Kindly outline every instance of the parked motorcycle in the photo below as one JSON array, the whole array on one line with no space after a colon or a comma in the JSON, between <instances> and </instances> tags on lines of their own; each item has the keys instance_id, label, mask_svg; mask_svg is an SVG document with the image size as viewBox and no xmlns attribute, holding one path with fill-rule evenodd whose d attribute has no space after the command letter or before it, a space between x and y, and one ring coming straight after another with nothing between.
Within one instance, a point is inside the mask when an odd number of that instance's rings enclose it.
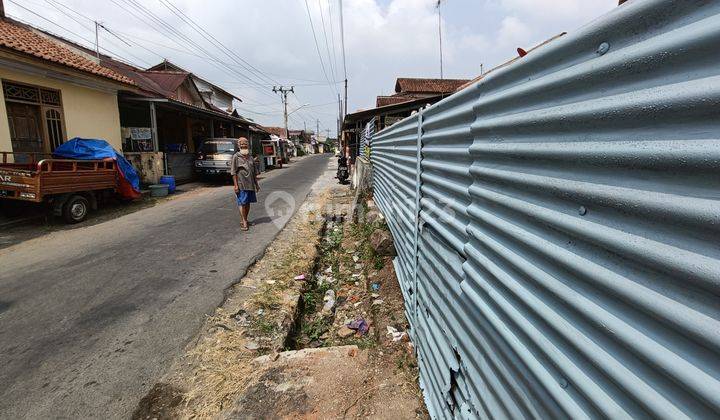
<instances>
[{"instance_id":1,"label":"parked motorcycle","mask_svg":"<svg viewBox=\"0 0 720 420\"><path fill-rule=\"evenodd\" d=\"M347 158L342 155L338 160L338 167L336 177L339 181L340 184L344 184L348 181L349 175L349 169L348 165Z\"/></svg>"}]
</instances>

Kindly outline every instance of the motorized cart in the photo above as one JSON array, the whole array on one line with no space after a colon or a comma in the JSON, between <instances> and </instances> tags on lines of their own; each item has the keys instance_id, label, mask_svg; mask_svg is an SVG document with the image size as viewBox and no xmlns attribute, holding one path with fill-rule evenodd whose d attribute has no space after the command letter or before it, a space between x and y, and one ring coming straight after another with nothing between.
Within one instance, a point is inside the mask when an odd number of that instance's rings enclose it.
<instances>
[{"instance_id":1,"label":"motorized cart","mask_svg":"<svg viewBox=\"0 0 720 420\"><path fill-rule=\"evenodd\" d=\"M47 204L55 216L61 216L69 223L78 223L86 218L90 209L97 209L98 202L115 195L125 199L140 198L139 180L134 168L105 141L75 138L63 144L55 150L55 156L45 154L29 153L0 152L0 198L3 202Z\"/></svg>"},{"instance_id":2,"label":"motorized cart","mask_svg":"<svg viewBox=\"0 0 720 420\"><path fill-rule=\"evenodd\" d=\"M96 209L98 201L103 195L117 192L118 182L117 162L109 158L98 160L78 160L46 158L42 155L23 153L26 163L14 163L14 152L0 152L2 159L0 163L0 200L14 200L20 202L45 203L49 205L55 215L61 216L69 223L78 223L85 219L90 209Z\"/></svg>"}]
</instances>

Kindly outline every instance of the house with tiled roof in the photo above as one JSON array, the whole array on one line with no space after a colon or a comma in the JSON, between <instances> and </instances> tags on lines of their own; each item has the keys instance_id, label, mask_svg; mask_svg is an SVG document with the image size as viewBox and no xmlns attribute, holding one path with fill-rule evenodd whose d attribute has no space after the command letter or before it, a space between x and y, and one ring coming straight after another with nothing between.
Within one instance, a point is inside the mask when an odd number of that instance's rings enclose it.
<instances>
[{"instance_id":1,"label":"house with tiled roof","mask_svg":"<svg viewBox=\"0 0 720 420\"><path fill-rule=\"evenodd\" d=\"M233 102L235 100L242 102L240 98L219 86L208 81L194 74L167 60L147 69L149 71L159 71L166 72L171 71L188 73L194 83L205 101L211 108L225 112L232 113L234 109Z\"/></svg>"},{"instance_id":2,"label":"house with tiled roof","mask_svg":"<svg viewBox=\"0 0 720 420\"><path fill-rule=\"evenodd\" d=\"M467 79L451 79L411 78L404 77L396 79L394 94L377 96L374 108L354 112L346 115L343 122L343 131L346 143L357 155L360 145L361 134L365 131L368 124L372 125L372 129L376 132L408 116L422 107L433 104L454 93L457 89L471 81Z\"/></svg>"},{"instance_id":3,"label":"house with tiled roof","mask_svg":"<svg viewBox=\"0 0 720 420\"><path fill-rule=\"evenodd\" d=\"M377 96L376 101L376 107L381 107L409 102L425 98L443 97L454 93L458 87L470 81L467 79L443 79L421 78L397 78L395 86L395 94L387 96Z\"/></svg>"},{"instance_id":4,"label":"house with tiled roof","mask_svg":"<svg viewBox=\"0 0 720 420\"><path fill-rule=\"evenodd\" d=\"M138 88L133 92L124 92L118 96L124 155L139 169L142 182L155 183L163 173L173 175L180 182L194 179L194 155L203 140L210 138L236 137L245 136L250 140L254 151L260 153L262 140L268 138L268 134L255 123L243 117L230 107L222 108L216 104L224 106L222 102L212 101L213 96L206 92L208 82L167 61L147 69L142 69L104 54L97 53L66 39L55 37L57 41L76 49L98 57L100 65L133 81ZM214 85L215 90L222 89Z\"/></svg>"},{"instance_id":5,"label":"house with tiled roof","mask_svg":"<svg viewBox=\"0 0 720 420\"><path fill-rule=\"evenodd\" d=\"M0 102L0 151L13 151L15 160L26 160L31 153L47 154L67 140L74 137L97 138L106 140L118 150L122 150L122 145L118 99L118 92L135 92L138 87L133 80L111 69L101 66L97 58L56 42L46 33L31 26L4 16L0 6L0 81L2 89L2 98Z\"/></svg>"},{"instance_id":6,"label":"house with tiled roof","mask_svg":"<svg viewBox=\"0 0 720 420\"><path fill-rule=\"evenodd\" d=\"M567 34L563 32L527 50L518 48L518 55L502 64L471 79L398 78L397 77L393 95L376 96L375 108L361 110L345 115L342 126L341 141L343 149L349 146L350 152L353 156L358 155L361 147L362 135L368 131L377 132L411 115L422 108L435 103L459 91L470 87L497 70L506 66Z\"/></svg>"}]
</instances>

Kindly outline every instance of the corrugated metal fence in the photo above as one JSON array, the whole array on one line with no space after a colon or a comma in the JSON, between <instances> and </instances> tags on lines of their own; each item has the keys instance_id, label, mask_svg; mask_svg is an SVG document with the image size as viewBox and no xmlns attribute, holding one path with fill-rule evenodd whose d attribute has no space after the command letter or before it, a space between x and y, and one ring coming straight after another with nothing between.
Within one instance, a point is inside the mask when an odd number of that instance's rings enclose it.
<instances>
[{"instance_id":1,"label":"corrugated metal fence","mask_svg":"<svg viewBox=\"0 0 720 420\"><path fill-rule=\"evenodd\" d=\"M433 417L554 418L610 417L709 418L720 415L720 49L720 1L631 1L574 34L565 36L492 73L474 85L376 134L372 140L375 200L387 218L398 249L396 269L405 297L426 401Z\"/></svg>"}]
</instances>

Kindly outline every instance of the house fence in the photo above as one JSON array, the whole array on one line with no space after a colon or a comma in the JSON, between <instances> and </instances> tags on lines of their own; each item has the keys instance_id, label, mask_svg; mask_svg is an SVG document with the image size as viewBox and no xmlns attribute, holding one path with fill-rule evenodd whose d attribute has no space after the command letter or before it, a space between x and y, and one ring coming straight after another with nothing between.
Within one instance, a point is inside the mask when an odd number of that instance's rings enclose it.
<instances>
[{"instance_id":1,"label":"house fence","mask_svg":"<svg viewBox=\"0 0 720 420\"><path fill-rule=\"evenodd\" d=\"M385 215L399 251L395 264L418 357L421 386L432 417L535 418L718 418L720 405L720 2L633 0L573 34L564 36L489 74L471 86L374 135L371 142L375 201Z\"/></svg>"}]
</instances>

